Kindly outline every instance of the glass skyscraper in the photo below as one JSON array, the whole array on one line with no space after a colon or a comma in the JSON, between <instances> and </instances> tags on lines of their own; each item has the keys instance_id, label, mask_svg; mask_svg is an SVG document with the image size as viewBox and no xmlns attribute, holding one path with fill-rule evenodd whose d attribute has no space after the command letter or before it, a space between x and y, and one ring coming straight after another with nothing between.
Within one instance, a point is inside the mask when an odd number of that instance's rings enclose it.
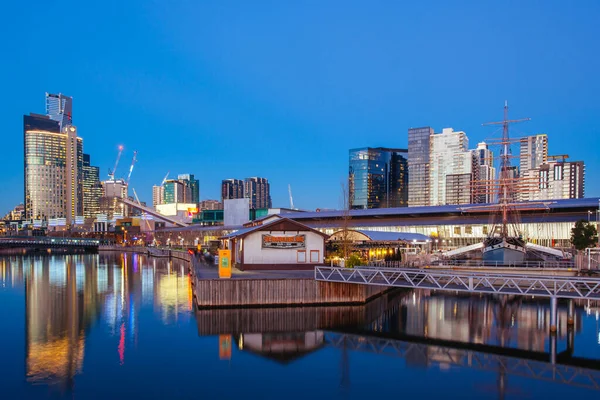
<instances>
[{"instance_id":1,"label":"glass skyscraper","mask_svg":"<svg viewBox=\"0 0 600 400\"><path fill-rule=\"evenodd\" d=\"M76 128L71 125L65 126L62 130L59 122L46 116L32 113L24 116L24 193L25 215L27 219L67 218L69 224L76 215L82 215L83 210L82 175L83 160L82 155L82 139L78 137Z\"/></svg>"},{"instance_id":2,"label":"glass skyscraper","mask_svg":"<svg viewBox=\"0 0 600 400\"><path fill-rule=\"evenodd\" d=\"M420 128L410 128L408 131L408 162L409 178L408 191L409 195L408 202L408 206L426 206L430 205L430 160L431 138L435 131L430 127L422 127Z\"/></svg>"},{"instance_id":3,"label":"glass skyscraper","mask_svg":"<svg viewBox=\"0 0 600 400\"><path fill-rule=\"evenodd\" d=\"M46 93L46 115L52 119L58 122L61 129L66 126L72 124L72 97L60 94L54 94Z\"/></svg>"},{"instance_id":4,"label":"glass skyscraper","mask_svg":"<svg viewBox=\"0 0 600 400\"><path fill-rule=\"evenodd\" d=\"M84 217L89 218L95 217L100 211L100 198L102 197L103 191L99 176L99 167L91 166L90 161L90 155L86 154L83 154L83 213Z\"/></svg>"},{"instance_id":5,"label":"glass skyscraper","mask_svg":"<svg viewBox=\"0 0 600 400\"><path fill-rule=\"evenodd\" d=\"M408 151L404 149L380 148L370 148L350 149L349 154L349 206L353 209L403 207L408 205L408 184L409 180L408 161Z\"/></svg>"}]
</instances>

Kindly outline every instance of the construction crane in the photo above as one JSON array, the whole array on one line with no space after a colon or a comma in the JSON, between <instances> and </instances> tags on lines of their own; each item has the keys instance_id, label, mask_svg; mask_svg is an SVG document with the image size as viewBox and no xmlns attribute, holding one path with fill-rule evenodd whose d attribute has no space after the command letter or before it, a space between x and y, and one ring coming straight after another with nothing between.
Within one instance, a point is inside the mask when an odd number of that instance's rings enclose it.
<instances>
[{"instance_id":1,"label":"construction crane","mask_svg":"<svg viewBox=\"0 0 600 400\"><path fill-rule=\"evenodd\" d=\"M565 154L561 154L559 155L553 155L547 156L547 159L550 160L561 160L563 163L568 157L569 159L569 155Z\"/></svg>"},{"instance_id":2,"label":"construction crane","mask_svg":"<svg viewBox=\"0 0 600 400\"><path fill-rule=\"evenodd\" d=\"M161 186L163 186L167 179L169 175L170 171L169 170L163 179L161 183Z\"/></svg>"},{"instance_id":3,"label":"construction crane","mask_svg":"<svg viewBox=\"0 0 600 400\"><path fill-rule=\"evenodd\" d=\"M291 189L291 185L289 184L288 183L288 188L290 204L290 207L293 211L294 207L292 193Z\"/></svg>"},{"instance_id":4,"label":"construction crane","mask_svg":"<svg viewBox=\"0 0 600 400\"><path fill-rule=\"evenodd\" d=\"M129 172L126 183L128 186L130 179L135 163L137 162L137 157L136 159L137 153L137 151L134 151L132 161L130 167Z\"/></svg>"},{"instance_id":5,"label":"construction crane","mask_svg":"<svg viewBox=\"0 0 600 400\"><path fill-rule=\"evenodd\" d=\"M114 181L115 179L115 173L121 156L123 151L123 146L119 144L118 151L119 149L118 153L114 166L112 170L109 169L109 171L108 175L110 179L110 180Z\"/></svg>"}]
</instances>

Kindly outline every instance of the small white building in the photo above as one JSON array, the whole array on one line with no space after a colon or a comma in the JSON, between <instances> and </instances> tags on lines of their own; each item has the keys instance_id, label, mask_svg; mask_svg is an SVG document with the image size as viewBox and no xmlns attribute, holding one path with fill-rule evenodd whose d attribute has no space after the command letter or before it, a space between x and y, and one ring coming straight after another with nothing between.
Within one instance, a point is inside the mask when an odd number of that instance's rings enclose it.
<instances>
[{"instance_id":1,"label":"small white building","mask_svg":"<svg viewBox=\"0 0 600 400\"><path fill-rule=\"evenodd\" d=\"M316 265L321 265L324 261L325 245L328 235L313 229L296 221L274 215L259 221L254 221L251 225L221 238L225 247L231 250L232 265L241 270L291 270L312 269Z\"/></svg>"}]
</instances>

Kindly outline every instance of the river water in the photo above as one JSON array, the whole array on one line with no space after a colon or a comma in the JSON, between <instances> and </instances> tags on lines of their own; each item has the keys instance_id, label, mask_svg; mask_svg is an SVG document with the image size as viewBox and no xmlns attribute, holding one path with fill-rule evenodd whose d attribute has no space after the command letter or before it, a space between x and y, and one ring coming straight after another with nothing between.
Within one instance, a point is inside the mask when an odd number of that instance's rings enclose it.
<instances>
[{"instance_id":1,"label":"river water","mask_svg":"<svg viewBox=\"0 0 600 400\"><path fill-rule=\"evenodd\" d=\"M555 340L548 335L549 313L546 299L456 295L422 291L396 291L363 306L196 311L185 263L132 254L104 253L97 255L8 256L0 258L0 398L5 399L241 399L361 399L393 396L399 398L524 399L575 396L600 397L600 334L598 318L599 303L577 303L574 328L567 328L567 304L559 303L559 331ZM553 345L558 365L550 364Z\"/></svg>"}]
</instances>

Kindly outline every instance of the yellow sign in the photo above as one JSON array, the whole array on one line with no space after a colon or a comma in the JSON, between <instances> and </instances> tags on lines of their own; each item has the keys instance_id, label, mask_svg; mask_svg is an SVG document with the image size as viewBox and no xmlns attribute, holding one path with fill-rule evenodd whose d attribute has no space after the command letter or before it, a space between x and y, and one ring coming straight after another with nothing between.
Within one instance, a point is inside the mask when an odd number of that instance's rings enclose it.
<instances>
[{"instance_id":1,"label":"yellow sign","mask_svg":"<svg viewBox=\"0 0 600 400\"><path fill-rule=\"evenodd\" d=\"M231 278L231 251L227 249L225 250L218 250L219 264L219 278Z\"/></svg>"}]
</instances>

